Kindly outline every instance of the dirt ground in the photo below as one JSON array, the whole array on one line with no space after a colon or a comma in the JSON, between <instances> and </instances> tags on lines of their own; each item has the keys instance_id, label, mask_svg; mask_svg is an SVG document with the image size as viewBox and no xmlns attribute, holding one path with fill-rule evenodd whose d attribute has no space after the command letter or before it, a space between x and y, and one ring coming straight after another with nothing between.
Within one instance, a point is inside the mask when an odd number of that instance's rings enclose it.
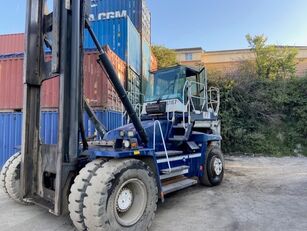
<instances>
[{"instance_id":1,"label":"dirt ground","mask_svg":"<svg viewBox=\"0 0 307 231\"><path fill-rule=\"evenodd\" d=\"M151 231L184 231L191 230L195 231L216 230L262 230L286 230L307 230L307 158L268 158L260 157L256 158L244 157L226 157L226 172L223 184L219 187L211 188L196 186L169 195L164 204L159 203L158 210ZM0 192L0 231L34 230L41 231L70 231L74 230L68 217L55 217L43 209L36 206L25 207L16 204L7 198L4 194Z\"/></svg>"}]
</instances>

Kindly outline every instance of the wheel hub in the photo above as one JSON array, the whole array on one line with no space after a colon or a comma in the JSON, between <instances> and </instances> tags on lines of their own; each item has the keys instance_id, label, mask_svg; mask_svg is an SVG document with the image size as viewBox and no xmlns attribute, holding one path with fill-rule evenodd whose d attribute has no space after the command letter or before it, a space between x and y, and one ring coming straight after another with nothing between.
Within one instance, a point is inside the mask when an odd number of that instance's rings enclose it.
<instances>
[{"instance_id":1,"label":"wheel hub","mask_svg":"<svg viewBox=\"0 0 307 231\"><path fill-rule=\"evenodd\" d=\"M223 164L221 160L222 159L216 158L215 159L213 165L215 173L217 176L221 174L223 169Z\"/></svg>"},{"instance_id":2,"label":"wheel hub","mask_svg":"<svg viewBox=\"0 0 307 231\"><path fill-rule=\"evenodd\" d=\"M115 217L118 223L124 227L129 227L137 223L142 216L145 210L148 198L147 197L147 190L145 185L140 179L134 178L126 181L120 186L116 194L113 208Z\"/></svg>"},{"instance_id":3,"label":"wheel hub","mask_svg":"<svg viewBox=\"0 0 307 231\"><path fill-rule=\"evenodd\" d=\"M119 194L117 201L117 210L122 213L128 211L131 206L133 202L133 196L132 191L128 188L123 188Z\"/></svg>"}]
</instances>

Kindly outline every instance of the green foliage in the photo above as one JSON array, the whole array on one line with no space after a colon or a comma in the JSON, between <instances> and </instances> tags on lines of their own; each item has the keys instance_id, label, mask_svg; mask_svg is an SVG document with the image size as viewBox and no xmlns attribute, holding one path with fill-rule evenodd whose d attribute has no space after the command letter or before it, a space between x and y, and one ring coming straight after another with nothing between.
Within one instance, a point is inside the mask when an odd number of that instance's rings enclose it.
<instances>
[{"instance_id":1,"label":"green foliage","mask_svg":"<svg viewBox=\"0 0 307 231\"><path fill-rule=\"evenodd\" d=\"M210 85L219 87L221 91L221 100L220 115L222 123L223 149L225 153L238 153L270 155L278 156L291 155L303 155L307 156L307 76L303 78L294 78L296 63L297 50L289 47L279 47L271 45L266 45L268 39L263 36L258 36L252 37L248 34L246 37L255 54L255 61L244 61L233 73L225 73L217 71L212 71L208 73L209 81Z\"/></svg>"},{"instance_id":2,"label":"green foliage","mask_svg":"<svg viewBox=\"0 0 307 231\"><path fill-rule=\"evenodd\" d=\"M254 52L256 57L256 61L255 62L257 71L257 75L262 78L269 79L274 79L294 77L296 70L296 57L298 53L297 48L285 47L279 47L275 45L267 45L267 38L263 35L258 35L253 37L248 34L246 38L251 48Z\"/></svg>"},{"instance_id":3,"label":"green foliage","mask_svg":"<svg viewBox=\"0 0 307 231\"><path fill-rule=\"evenodd\" d=\"M216 73L209 75L210 85L220 86L221 92L221 110L220 112L222 123L223 148L226 153L234 153L261 154L278 156L289 155L307 155L307 78L279 79L274 81L260 78L242 75L237 75L236 77L222 76Z\"/></svg>"},{"instance_id":4,"label":"green foliage","mask_svg":"<svg viewBox=\"0 0 307 231\"><path fill-rule=\"evenodd\" d=\"M153 45L152 48L152 50L158 61L158 67L159 69L162 68L173 66L177 63L176 60L176 52L163 46L157 45Z\"/></svg>"}]
</instances>

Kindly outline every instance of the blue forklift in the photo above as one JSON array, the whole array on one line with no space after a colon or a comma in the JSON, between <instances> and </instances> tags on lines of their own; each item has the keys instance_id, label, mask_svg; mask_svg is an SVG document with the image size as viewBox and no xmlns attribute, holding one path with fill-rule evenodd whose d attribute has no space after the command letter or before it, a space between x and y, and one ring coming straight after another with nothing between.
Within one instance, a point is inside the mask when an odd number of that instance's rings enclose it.
<instances>
[{"instance_id":1,"label":"blue forklift","mask_svg":"<svg viewBox=\"0 0 307 231\"><path fill-rule=\"evenodd\" d=\"M25 67L23 134L21 152L14 155L7 161L1 172L1 185L9 197L22 204L38 204L57 216L68 213L77 230L101 231L114 230L148 230L154 218L158 199L165 200L165 195L199 183L206 186L217 186L222 182L224 173L224 158L220 148L220 123L218 119L219 97L218 89L208 87L205 68L196 69L183 66L177 66L159 70L150 76L141 113L136 112L111 63L98 41L86 18L86 1L75 0L69 1L54 0L52 12L46 13L45 0L27 0L27 11ZM108 75L132 123L108 132L98 120L90 107L83 98L83 75L82 70L83 48L83 29L87 29L98 50L97 62ZM40 137L40 97L42 83L54 77L60 77L59 116L58 144L43 144ZM82 117L84 110L88 113L98 132L98 138L89 141L85 135ZM52 49L52 58L49 62L44 57L45 45Z\"/></svg>"}]
</instances>

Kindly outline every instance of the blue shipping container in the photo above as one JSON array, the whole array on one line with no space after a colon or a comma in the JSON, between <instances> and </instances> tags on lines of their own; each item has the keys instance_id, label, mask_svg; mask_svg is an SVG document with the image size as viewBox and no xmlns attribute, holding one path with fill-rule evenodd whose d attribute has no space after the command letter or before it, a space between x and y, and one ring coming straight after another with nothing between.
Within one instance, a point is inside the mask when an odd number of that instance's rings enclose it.
<instances>
[{"instance_id":1,"label":"blue shipping container","mask_svg":"<svg viewBox=\"0 0 307 231\"><path fill-rule=\"evenodd\" d=\"M145 0L91 0L91 8L89 18L92 21L106 20L115 18L119 18L129 16L132 22L140 34L150 43L151 31L151 15Z\"/></svg>"},{"instance_id":2,"label":"blue shipping container","mask_svg":"<svg viewBox=\"0 0 307 231\"><path fill-rule=\"evenodd\" d=\"M9 157L15 153L20 149L22 132L22 113L4 112L0 114L0 169ZM58 113L55 111L43 111L41 117L41 139L42 143L49 144L56 144L58 139ZM96 111L96 114L99 120L106 126L108 130L111 130L121 126L122 124L122 113L118 112L110 111ZM94 134L95 130L94 126L90 121L87 115L85 113L84 118L85 130L86 136L90 136Z\"/></svg>"},{"instance_id":3,"label":"blue shipping container","mask_svg":"<svg viewBox=\"0 0 307 231\"><path fill-rule=\"evenodd\" d=\"M8 158L18 150L21 143L22 125L22 113L0 113L0 168L1 168Z\"/></svg>"},{"instance_id":4,"label":"blue shipping container","mask_svg":"<svg viewBox=\"0 0 307 231\"><path fill-rule=\"evenodd\" d=\"M101 45L107 45L123 60L130 66L139 74L141 70L141 39L139 34L129 18L128 16L123 18L118 18L100 21L91 22L92 29L93 29ZM85 35L84 49L95 49L96 47L90 36L86 30Z\"/></svg>"}]
</instances>

